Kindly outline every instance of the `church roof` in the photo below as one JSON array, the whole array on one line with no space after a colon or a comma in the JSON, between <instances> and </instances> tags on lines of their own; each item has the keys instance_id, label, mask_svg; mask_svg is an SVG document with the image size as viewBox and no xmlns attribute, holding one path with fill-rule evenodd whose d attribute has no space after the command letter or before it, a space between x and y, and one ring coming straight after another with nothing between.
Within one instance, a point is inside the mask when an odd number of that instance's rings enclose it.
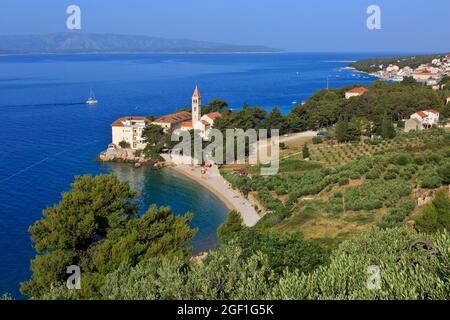
<instances>
[{"instance_id":1,"label":"church roof","mask_svg":"<svg viewBox=\"0 0 450 320\"><path fill-rule=\"evenodd\" d=\"M200 93L198 88L196 85L195 90L193 94L193 97L198 98L200 98Z\"/></svg>"},{"instance_id":2,"label":"church roof","mask_svg":"<svg viewBox=\"0 0 450 320\"><path fill-rule=\"evenodd\" d=\"M168 123L178 123L184 121L190 120L191 118L192 117L190 112L184 111L180 111L182 112L179 112L163 116L155 120L154 122L161 123L161 122Z\"/></svg>"},{"instance_id":3,"label":"church roof","mask_svg":"<svg viewBox=\"0 0 450 320\"><path fill-rule=\"evenodd\" d=\"M222 115L218 112L211 112L213 113L209 113L205 115L207 116L211 119L214 120L218 118L222 118Z\"/></svg>"}]
</instances>

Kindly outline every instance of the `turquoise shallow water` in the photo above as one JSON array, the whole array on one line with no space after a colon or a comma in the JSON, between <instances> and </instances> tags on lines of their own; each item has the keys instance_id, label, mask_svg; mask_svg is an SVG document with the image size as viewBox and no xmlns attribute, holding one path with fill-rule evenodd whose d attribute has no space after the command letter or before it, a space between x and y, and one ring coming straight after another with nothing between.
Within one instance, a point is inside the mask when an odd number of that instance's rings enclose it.
<instances>
[{"instance_id":1,"label":"turquoise shallow water","mask_svg":"<svg viewBox=\"0 0 450 320\"><path fill-rule=\"evenodd\" d=\"M93 174L113 172L128 182L141 193L140 202L144 209L153 203L172 206L175 212L181 214L191 210L194 214L193 227L199 227L199 232L193 242L196 251L209 248L217 244L216 229L225 218L227 210L220 201L201 186L168 170L155 172L144 168L136 170L126 165L104 165L94 162L96 155L106 147L111 138L110 124L118 117L129 115L166 114L184 106L189 106L193 88L198 84L205 102L217 97L227 100L233 108L245 103L270 108L277 105L286 113L291 109L294 101L301 102L315 91L326 86L328 76L330 86L341 86L356 83L370 83L374 78L354 74L348 70L342 70L350 61L370 56L359 54L270 54L248 55L130 55L40 55L0 57L0 112L2 124L0 130L0 292L12 292L17 298L19 283L29 277L29 261L34 255L27 228L41 217L42 209L59 201L60 193L69 189L74 176L89 173ZM92 87L100 103L95 106L88 106L84 103Z\"/></svg>"}]
</instances>

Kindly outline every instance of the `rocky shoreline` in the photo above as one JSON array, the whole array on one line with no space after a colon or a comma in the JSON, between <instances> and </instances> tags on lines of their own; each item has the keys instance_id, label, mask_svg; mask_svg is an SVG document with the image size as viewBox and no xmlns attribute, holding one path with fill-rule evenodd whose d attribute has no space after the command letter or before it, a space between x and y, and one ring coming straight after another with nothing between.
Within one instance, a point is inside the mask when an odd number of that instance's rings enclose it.
<instances>
[{"instance_id":1,"label":"rocky shoreline","mask_svg":"<svg viewBox=\"0 0 450 320\"><path fill-rule=\"evenodd\" d=\"M150 167L156 170L160 169L166 166L166 162L162 159L148 159L142 154L138 154L135 150L129 149L122 149L117 148L115 149L109 148L102 152L97 156L96 161L99 162L105 162L126 163L133 164L137 168L144 166Z\"/></svg>"}]
</instances>

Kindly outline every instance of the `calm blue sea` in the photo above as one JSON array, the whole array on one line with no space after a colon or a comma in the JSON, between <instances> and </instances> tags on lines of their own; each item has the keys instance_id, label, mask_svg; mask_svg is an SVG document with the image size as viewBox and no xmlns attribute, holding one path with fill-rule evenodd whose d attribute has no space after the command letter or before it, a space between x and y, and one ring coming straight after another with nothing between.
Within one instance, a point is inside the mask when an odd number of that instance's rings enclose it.
<instances>
[{"instance_id":1,"label":"calm blue sea","mask_svg":"<svg viewBox=\"0 0 450 320\"><path fill-rule=\"evenodd\" d=\"M327 78L330 87L359 83L368 84L374 79L343 69L351 61L371 56L362 54L295 54L221 55L162 55L130 54L126 55L50 55L0 56L0 293L9 292L19 298L19 283L30 278L29 262L35 253L29 238L28 227L41 217L41 211L59 201L61 192L69 189L75 175L114 172L122 179L130 182L141 194L140 201L144 209L151 204L170 205L179 215L189 211L196 215L191 225L200 229L193 243L196 251L207 249L217 243L216 228L225 220L227 209L216 197L200 186L167 170L156 172L142 168L136 170L126 165L101 165L94 161L97 154L104 149L110 141L111 131L110 124L118 117L129 115L165 114L189 105L195 84L199 86L204 103L214 98L223 98L236 109L246 103L267 108L278 106L286 113L292 108L294 101L301 102L316 90L327 87ZM91 87L101 103L95 106L88 106L83 103L89 95Z\"/></svg>"}]
</instances>

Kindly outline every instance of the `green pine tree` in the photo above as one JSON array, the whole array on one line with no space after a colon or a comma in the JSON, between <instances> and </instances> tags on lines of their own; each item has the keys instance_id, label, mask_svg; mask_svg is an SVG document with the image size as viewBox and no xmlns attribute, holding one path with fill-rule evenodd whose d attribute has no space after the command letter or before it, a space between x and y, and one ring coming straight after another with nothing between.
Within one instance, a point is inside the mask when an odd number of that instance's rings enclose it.
<instances>
[{"instance_id":1,"label":"green pine tree","mask_svg":"<svg viewBox=\"0 0 450 320\"><path fill-rule=\"evenodd\" d=\"M341 143L348 141L348 121L347 117L341 117L339 121L337 122L336 127L335 135L338 142Z\"/></svg>"},{"instance_id":2,"label":"green pine tree","mask_svg":"<svg viewBox=\"0 0 450 320\"><path fill-rule=\"evenodd\" d=\"M381 135L383 139L391 139L395 137L395 129L391 120L387 115L388 114L385 114L382 121L381 130Z\"/></svg>"},{"instance_id":3,"label":"green pine tree","mask_svg":"<svg viewBox=\"0 0 450 320\"><path fill-rule=\"evenodd\" d=\"M305 145L303 146L302 155L303 153L303 158L306 159L310 157L310 153L308 145L305 142Z\"/></svg>"}]
</instances>

